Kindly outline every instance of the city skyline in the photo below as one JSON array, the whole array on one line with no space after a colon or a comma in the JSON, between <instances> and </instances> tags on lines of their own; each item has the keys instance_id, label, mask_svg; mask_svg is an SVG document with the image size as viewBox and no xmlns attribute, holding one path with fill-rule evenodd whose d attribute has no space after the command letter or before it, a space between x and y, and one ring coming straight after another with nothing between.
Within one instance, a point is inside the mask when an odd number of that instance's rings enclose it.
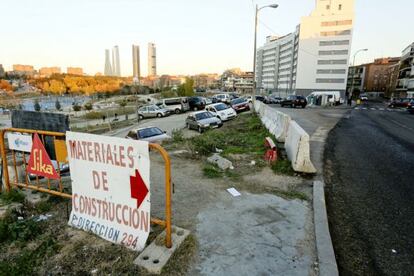
<instances>
[{"instance_id":1,"label":"city skyline","mask_svg":"<svg viewBox=\"0 0 414 276\"><path fill-rule=\"evenodd\" d=\"M13 28L5 28L1 31L2 37L7 37L0 47L0 61L7 70L11 70L13 64L30 64L37 68L57 66L61 67L76 66L84 68L84 72L90 75L103 71L105 65L102 56L102 45L119 45L121 71L123 76L133 76L130 50L131 44L144 45L146 41L155 41L163 51L159 53L158 74L189 74L221 72L228 68L239 67L246 71L252 71L253 4L265 5L272 1L227 1L223 3L216 1L202 2L180 1L171 5L164 1L97 1L93 0L88 2L74 1L67 3L44 0L36 3L24 0L15 2L0 2L0 9L15 10L24 15L17 22L13 13L7 13L2 16L3 22L14 22ZM369 48L368 52L358 56L357 63L367 62L375 58L401 55L401 50L412 41L408 21L414 3L408 0L401 0L404 10L385 1L357 1L354 39L351 55L358 49ZM283 35L292 31L301 17L309 15L314 6L314 0L299 0L294 3L284 0L280 0L278 10L261 10L257 45L262 46L267 35ZM141 65L143 69L140 75L146 75L147 62L145 58ZM31 48L21 42L21 36L31 42ZM75 10L78 15L77 20L68 19ZM393 13L400 14L391 21L385 20ZM122 18L113 13L114 10L123 10ZM140 9L139 20L131 15ZM156 10L159 20L150 21ZM107 22L101 18L114 17L118 19ZM50 25L51 20L60 22L59 26ZM62 8L68 11L63 14L58 13ZM98 11L93 14L89 13L92 8ZM68 28L64 35L60 32L64 28ZM148 21L152 26L149 32ZM134 40L139 35L140 41Z\"/></svg>"}]
</instances>

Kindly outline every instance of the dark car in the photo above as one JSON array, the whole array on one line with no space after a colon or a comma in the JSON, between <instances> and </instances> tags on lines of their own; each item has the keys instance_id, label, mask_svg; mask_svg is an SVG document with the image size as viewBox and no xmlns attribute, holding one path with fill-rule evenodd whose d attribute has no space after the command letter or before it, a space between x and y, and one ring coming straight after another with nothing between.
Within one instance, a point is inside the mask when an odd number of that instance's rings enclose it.
<instances>
[{"instance_id":1,"label":"dark car","mask_svg":"<svg viewBox=\"0 0 414 276\"><path fill-rule=\"evenodd\" d=\"M251 109L250 108L248 101L244 98L235 98L237 99L233 99L230 103L231 107L237 112L247 111Z\"/></svg>"},{"instance_id":2,"label":"dark car","mask_svg":"<svg viewBox=\"0 0 414 276\"><path fill-rule=\"evenodd\" d=\"M414 114L414 99L413 99L408 103L407 107L407 111L411 114Z\"/></svg>"},{"instance_id":3,"label":"dark car","mask_svg":"<svg viewBox=\"0 0 414 276\"><path fill-rule=\"evenodd\" d=\"M280 104L282 100L282 98L281 97L277 97L273 95L269 96L267 100L269 104Z\"/></svg>"},{"instance_id":4,"label":"dark car","mask_svg":"<svg viewBox=\"0 0 414 276\"><path fill-rule=\"evenodd\" d=\"M389 107L393 108L398 107L400 107L407 108L410 101L410 99L406 98L400 98L398 99L394 99L389 103Z\"/></svg>"},{"instance_id":5,"label":"dark car","mask_svg":"<svg viewBox=\"0 0 414 276\"><path fill-rule=\"evenodd\" d=\"M201 97L190 97L189 99L189 103L190 109L194 111L201 110L205 109L206 104L205 100Z\"/></svg>"},{"instance_id":6,"label":"dark car","mask_svg":"<svg viewBox=\"0 0 414 276\"><path fill-rule=\"evenodd\" d=\"M305 97L301 96L294 95L290 95L285 99L280 102L281 106L281 107L288 106L295 108L298 106L305 108L307 104L307 101Z\"/></svg>"},{"instance_id":7,"label":"dark car","mask_svg":"<svg viewBox=\"0 0 414 276\"><path fill-rule=\"evenodd\" d=\"M268 102L267 101L265 97L263 96L256 95L255 98L255 100L260 101L264 103Z\"/></svg>"}]
</instances>

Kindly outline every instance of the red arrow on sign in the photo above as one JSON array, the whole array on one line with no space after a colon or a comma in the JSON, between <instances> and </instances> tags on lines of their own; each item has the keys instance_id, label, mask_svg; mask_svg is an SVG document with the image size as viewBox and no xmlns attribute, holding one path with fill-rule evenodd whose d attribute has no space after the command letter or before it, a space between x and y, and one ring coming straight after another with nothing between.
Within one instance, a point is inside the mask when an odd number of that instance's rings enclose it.
<instances>
[{"instance_id":1,"label":"red arrow on sign","mask_svg":"<svg viewBox=\"0 0 414 276\"><path fill-rule=\"evenodd\" d=\"M140 174L138 170L136 168L135 172L135 176L130 176L131 197L132 198L137 199L137 209L139 208L149 191Z\"/></svg>"}]
</instances>

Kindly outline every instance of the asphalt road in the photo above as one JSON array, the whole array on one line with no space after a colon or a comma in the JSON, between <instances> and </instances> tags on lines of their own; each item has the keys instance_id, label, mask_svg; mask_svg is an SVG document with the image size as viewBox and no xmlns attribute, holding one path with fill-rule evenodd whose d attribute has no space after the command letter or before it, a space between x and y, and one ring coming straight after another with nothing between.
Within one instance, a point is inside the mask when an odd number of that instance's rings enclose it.
<instances>
[{"instance_id":1,"label":"asphalt road","mask_svg":"<svg viewBox=\"0 0 414 276\"><path fill-rule=\"evenodd\" d=\"M372 104L351 111L350 116L343 118L331 132L328 137L324 158L325 166L324 170L326 185L328 213L331 233L340 273L344 275L413 275L414 271L414 116L403 111L389 110L377 104Z\"/></svg>"}]
</instances>

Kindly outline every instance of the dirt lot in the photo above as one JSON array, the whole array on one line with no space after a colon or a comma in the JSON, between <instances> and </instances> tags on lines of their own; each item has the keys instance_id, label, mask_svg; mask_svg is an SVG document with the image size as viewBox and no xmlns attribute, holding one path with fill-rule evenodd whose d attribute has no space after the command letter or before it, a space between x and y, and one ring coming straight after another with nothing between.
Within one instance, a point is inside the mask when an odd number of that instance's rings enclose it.
<instances>
[{"instance_id":1,"label":"dirt lot","mask_svg":"<svg viewBox=\"0 0 414 276\"><path fill-rule=\"evenodd\" d=\"M311 204L311 182L294 174L284 161L272 167L261 160L264 152L263 139L268 133L252 115L244 115L220 128L199 136L186 139L182 133L175 133L173 142L165 146L171 155L172 179L174 184L173 205L173 224L190 230L192 234L163 270L163 275L238 275L247 274L280 275L288 272L292 275L317 275ZM25 274L55 275L80 274L146 275L146 273L133 265L132 261L138 254L89 234L66 226L70 206L69 202L52 197L46 202L35 206L25 203L19 212L9 213L0 226L0 240L2 251L0 258L0 274L20 275ZM164 217L164 175L162 159L154 151L151 155L151 216ZM233 162L234 170L222 171L214 166L206 164L206 157L216 150L223 150L221 154ZM225 190L233 186L242 194L238 197L233 197ZM149 241L153 240L162 229L153 226ZM46 221L35 222L39 214L52 214Z\"/></svg>"}]
</instances>

